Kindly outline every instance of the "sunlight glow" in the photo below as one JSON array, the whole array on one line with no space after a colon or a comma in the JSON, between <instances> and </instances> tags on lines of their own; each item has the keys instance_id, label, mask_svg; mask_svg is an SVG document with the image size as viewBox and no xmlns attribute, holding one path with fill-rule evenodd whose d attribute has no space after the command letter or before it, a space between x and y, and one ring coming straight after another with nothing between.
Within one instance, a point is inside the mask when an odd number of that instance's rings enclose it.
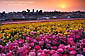
<instances>
[{"instance_id":1,"label":"sunlight glow","mask_svg":"<svg viewBox=\"0 0 85 56\"><path fill-rule=\"evenodd\" d=\"M63 4L59 7L64 8L66 8L66 6L67 5Z\"/></svg>"}]
</instances>

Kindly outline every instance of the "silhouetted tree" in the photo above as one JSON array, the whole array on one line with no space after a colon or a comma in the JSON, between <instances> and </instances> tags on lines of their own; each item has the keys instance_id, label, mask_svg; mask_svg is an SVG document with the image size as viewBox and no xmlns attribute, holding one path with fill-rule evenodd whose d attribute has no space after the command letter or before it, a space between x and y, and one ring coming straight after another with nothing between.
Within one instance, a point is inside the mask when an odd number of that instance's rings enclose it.
<instances>
[{"instance_id":1,"label":"silhouetted tree","mask_svg":"<svg viewBox=\"0 0 85 56\"><path fill-rule=\"evenodd\" d=\"M28 8L27 10L28 14L30 11Z\"/></svg>"},{"instance_id":2,"label":"silhouetted tree","mask_svg":"<svg viewBox=\"0 0 85 56\"><path fill-rule=\"evenodd\" d=\"M40 9L39 14L42 15L42 10L41 11Z\"/></svg>"}]
</instances>

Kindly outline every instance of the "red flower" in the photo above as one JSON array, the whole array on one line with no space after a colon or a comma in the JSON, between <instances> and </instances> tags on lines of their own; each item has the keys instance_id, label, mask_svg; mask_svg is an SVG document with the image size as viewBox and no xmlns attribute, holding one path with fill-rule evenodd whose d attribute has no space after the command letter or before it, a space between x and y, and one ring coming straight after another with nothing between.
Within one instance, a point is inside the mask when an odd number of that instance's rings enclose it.
<instances>
[{"instance_id":1,"label":"red flower","mask_svg":"<svg viewBox=\"0 0 85 56\"><path fill-rule=\"evenodd\" d=\"M42 39L40 38L35 38L39 41Z\"/></svg>"},{"instance_id":2,"label":"red flower","mask_svg":"<svg viewBox=\"0 0 85 56\"><path fill-rule=\"evenodd\" d=\"M36 50L40 50L41 47L39 46L35 46L34 49Z\"/></svg>"}]
</instances>

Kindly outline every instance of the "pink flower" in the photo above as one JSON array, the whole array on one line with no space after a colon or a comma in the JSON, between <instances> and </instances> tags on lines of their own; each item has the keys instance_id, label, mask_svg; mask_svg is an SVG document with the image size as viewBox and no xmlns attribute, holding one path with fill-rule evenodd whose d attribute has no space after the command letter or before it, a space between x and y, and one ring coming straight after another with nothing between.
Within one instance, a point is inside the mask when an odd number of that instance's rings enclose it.
<instances>
[{"instance_id":1,"label":"pink flower","mask_svg":"<svg viewBox=\"0 0 85 56\"><path fill-rule=\"evenodd\" d=\"M0 45L0 49L1 48L4 46Z\"/></svg>"},{"instance_id":2,"label":"pink flower","mask_svg":"<svg viewBox=\"0 0 85 56\"><path fill-rule=\"evenodd\" d=\"M71 54L75 55L76 53L76 51L70 51L70 55Z\"/></svg>"},{"instance_id":3,"label":"pink flower","mask_svg":"<svg viewBox=\"0 0 85 56\"><path fill-rule=\"evenodd\" d=\"M55 39L56 37L56 35L53 35L52 38Z\"/></svg>"},{"instance_id":4,"label":"pink flower","mask_svg":"<svg viewBox=\"0 0 85 56\"><path fill-rule=\"evenodd\" d=\"M54 50L50 50L50 54L55 54L57 52Z\"/></svg>"},{"instance_id":5,"label":"pink flower","mask_svg":"<svg viewBox=\"0 0 85 56\"><path fill-rule=\"evenodd\" d=\"M36 34L36 32L33 32L33 34Z\"/></svg>"},{"instance_id":6,"label":"pink flower","mask_svg":"<svg viewBox=\"0 0 85 56\"><path fill-rule=\"evenodd\" d=\"M23 36L26 36L28 34L23 34Z\"/></svg>"},{"instance_id":7,"label":"pink flower","mask_svg":"<svg viewBox=\"0 0 85 56\"><path fill-rule=\"evenodd\" d=\"M54 54L51 56L61 56L58 54Z\"/></svg>"},{"instance_id":8,"label":"pink flower","mask_svg":"<svg viewBox=\"0 0 85 56\"><path fill-rule=\"evenodd\" d=\"M52 41L52 44L55 45L57 44L57 41Z\"/></svg>"},{"instance_id":9,"label":"pink flower","mask_svg":"<svg viewBox=\"0 0 85 56\"><path fill-rule=\"evenodd\" d=\"M44 44L44 41L39 41L39 44L42 45Z\"/></svg>"},{"instance_id":10,"label":"pink flower","mask_svg":"<svg viewBox=\"0 0 85 56\"><path fill-rule=\"evenodd\" d=\"M33 39L31 38L29 38L29 40L31 43Z\"/></svg>"},{"instance_id":11,"label":"pink flower","mask_svg":"<svg viewBox=\"0 0 85 56\"><path fill-rule=\"evenodd\" d=\"M39 53L45 52L42 50L38 50Z\"/></svg>"},{"instance_id":12,"label":"pink flower","mask_svg":"<svg viewBox=\"0 0 85 56\"><path fill-rule=\"evenodd\" d=\"M33 39L33 42L37 42L37 40L35 39Z\"/></svg>"},{"instance_id":13,"label":"pink flower","mask_svg":"<svg viewBox=\"0 0 85 56\"><path fill-rule=\"evenodd\" d=\"M60 44L59 47L60 48L64 48L65 47L64 44Z\"/></svg>"},{"instance_id":14,"label":"pink flower","mask_svg":"<svg viewBox=\"0 0 85 56\"><path fill-rule=\"evenodd\" d=\"M38 56L41 56L42 53L38 53Z\"/></svg>"},{"instance_id":15,"label":"pink flower","mask_svg":"<svg viewBox=\"0 0 85 56\"><path fill-rule=\"evenodd\" d=\"M56 51L59 52L63 52L65 51L61 48L60 48Z\"/></svg>"},{"instance_id":16,"label":"pink flower","mask_svg":"<svg viewBox=\"0 0 85 56\"><path fill-rule=\"evenodd\" d=\"M33 34L33 31L31 31L30 34Z\"/></svg>"},{"instance_id":17,"label":"pink flower","mask_svg":"<svg viewBox=\"0 0 85 56\"><path fill-rule=\"evenodd\" d=\"M29 52L29 56L36 56L36 53L34 52Z\"/></svg>"},{"instance_id":18,"label":"pink flower","mask_svg":"<svg viewBox=\"0 0 85 56\"><path fill-rule=\"evenodd\" d=\"M46 44L47 43L48 43L52 42L48 39L45 39Z\"/></svg>"},{"instance_id":19,"label":"pink flower","mask_svg":"<svg viewBox=\"0 0 85 56\"><path fill-rule=\"evenodd\" d=\"M76 35L76 38L80 38L80 35Z\"/></svg>"},{"instance_id":20,"label":"pink flower","mask_svg":"<svg viewBox=\"0 0 85 56\"><path fill-rule=\"evenodd\" d=\"M40 37L43 37L42 33L41 35L40 33Z\"/></svg>"},{"instance_id":21,"label":"pink flower","mask_svg":"<svg viewBox=\"0 0 85 56\"><path fill-rule=\"evenodd\" d=\"M10 50L14 50L15 47L13 46L9 46L11 47Z\"/></svg>"},{"instance_id":22,"label":"pink flower","mask_svg":"<svg viewBox=\"0 0 85 56\"><path fill-rule=\"evenodd\" d=\"M51 44L46 44L47 47L51 47Z\"/></svg>"},{"instance_id":23,"label":"pink flower","mask_svg":"<svg viewBox=\"0 0 85 56\"><path fill-rule=\"evenodd\" d=\"M41 47L39 46L34 46L35 51L36 50L40 50Z\"/></svg>"},{"instance_id":24,"label":"pink flower","mask_svg":"<svg viewBox=\"0 0 85 56\"><path fill-rule=\"evenodd\" d=\"M73 42L73 38L68 38L68 43Z\"/></svg>"},{"instance_id":25,"label":"pink flower","mask_svg":"<svg viewBox=\"0 0 85 56\"><path fill-rule=\"evenodd\" d=\"M74 48L68 48L69 52L70 51L74 50Z\"/></svg>"},{"instance_id":26,"label":"pink flower","mask_svg":"<svg viewBox=\"0 0 85 56\"><path fill-rule=\"evenodd\" d=\"M20 48L18 48L18 52L23 52L24 50L24 48L22 47Z\"/></svg>"},{"instance_id":27,"label":"pink flower","mask_svg":"<svg viewBox=\"0 0 85 56\"><path fill-rule=\"evenodd\" d=\"M65 56L67 56L67 54L62 55Z\"/></svg>"},{"instance_id":28,"label":"pink flower","mask_svg":"<svg viewBox=\"0 0 85 56\"><path fill-rule=\"evenodd\" d=\"M83 52L85 52L85 48L83 48Z\"/></svg>"},{"instance_id":29,"label":"pink flower","mask_svg":"<svg viewBox=\"0 0 85 56\"><path fill-rule=\"evenodd\" d=\"M26 37L26 40L29 40L29 37Z\"/></svg>"},{"instance_id":30,"label":"pink flower","mask_svg":"<svg viewBox=\"0 0 85 56\"><path fill-rule=\"evenodd\" d=\"M58 48L55 46L53 46L50 48L56 50Z\"/></svg>"},{"instance_id":31,"label":"pink flower","mask_svg":"<svg viewBox=\"0 0 85 56\"><path fill-rule=\"evenodd\" d=\"M25 41L21 38L20 37L19 43L23 43Z\"/></svg>"},{"instance_id":32,"label":"pink flower","mask_svg":"<svg viewBox=\"0 0 85 56\"><path fill-rule=\"evenodd\" d=\"M31 44L30 42L30 46L34 46L34 45L33 41Z\"/></svg>"},{"instance_id":33,"label":"pink flower","mask_svg":"<svg viewBox=\"0 0 85 56\"><path fill-rule=\"evenodd\" d=\"M6 56L12 56L12 52L8 53L7 52Z\"/></svg>"},{"instance_id":34,"label":"pink flower","mask_svg":"<svg viewBox=\"0 0 85 56\"><path fill-rule=\"evenodd\" d=\"M85 39L84 38L82 42L85 43Z\"/></svg>"},{"instance_id":35,"label":"pink flower","mask_svg":"<svg viewBox=\"0 0 85 56\"><path fill-rule=\"evenodd\" d=\"M37 55L39 56L45 56L45 54L44 53L40 53L40 54Z\"/></svg>"},{"instance_id":36,"label":"pink flower","mask_svg":"<svg viewBox=\"0 0 85 56\"><path fill-rule=\"evenodd\" d=\"M77 56L84 56L81 54L77 54Z\"/></svg>"}]
</instances>

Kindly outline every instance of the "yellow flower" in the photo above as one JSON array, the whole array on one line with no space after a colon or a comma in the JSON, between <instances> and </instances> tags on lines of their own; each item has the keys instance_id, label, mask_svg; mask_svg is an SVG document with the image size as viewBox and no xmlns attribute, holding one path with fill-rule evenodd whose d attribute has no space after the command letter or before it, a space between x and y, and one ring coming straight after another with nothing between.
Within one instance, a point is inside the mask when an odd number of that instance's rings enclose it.
<instances>
[{"instance_id":1,"label":"yellow flower","mask_svg":"<svg viewBox=\"0 0 85 56\"><path fill-rule=\"evenodd\" d=\"M6 40L3 40L3 42L6 42Z\"/></svg>"},{"instance_id":2,"label":"yellow flower","mask_svg":"<svg viewBox=\"0 0 85 56\"><path fill-rule=\"evenodd\" d=\"M69 33L67 32L64 33L65 35Z\"/></svg>"}]
</instances>

